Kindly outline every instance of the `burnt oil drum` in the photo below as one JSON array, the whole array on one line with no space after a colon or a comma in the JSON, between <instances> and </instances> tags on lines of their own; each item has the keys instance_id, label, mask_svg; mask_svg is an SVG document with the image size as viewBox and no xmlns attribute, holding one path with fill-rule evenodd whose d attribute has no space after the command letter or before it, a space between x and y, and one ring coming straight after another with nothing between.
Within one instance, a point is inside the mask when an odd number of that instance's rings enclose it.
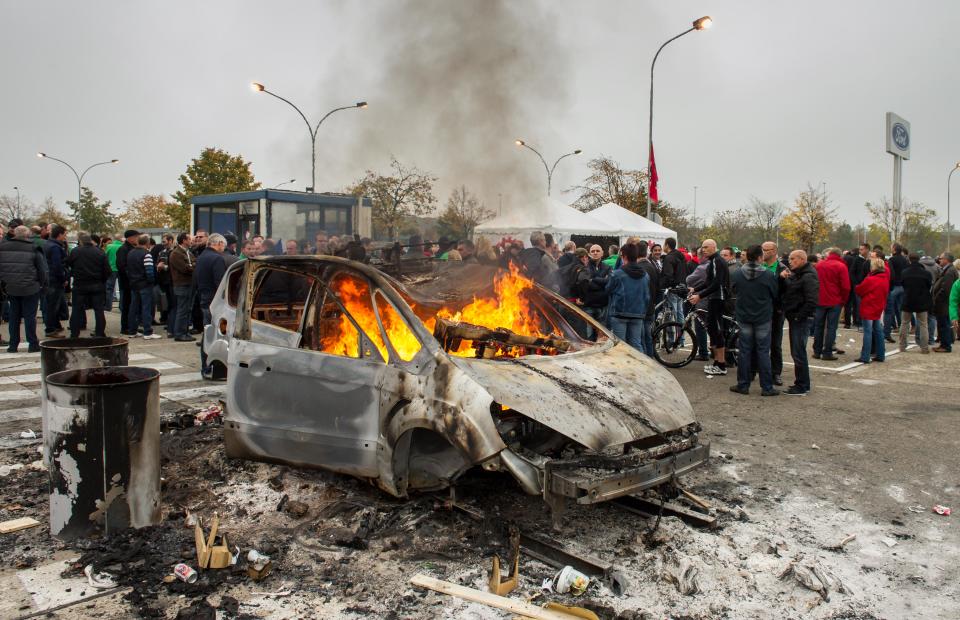
<instances>
[{"instance_id":1,"label":"burnt oil drum","mask_svg":"<svg viewBox=\"0 0 960 620\"><path fill-rule=\"evenodd\" d=\"M122 338L102 337L47 339L40 342L41 354L41 378L45 379L48 375L65 370L112 366L128 366L128 341Z\"/></svg>"},{"instance_id":2,"label":"burnt oil drum","mask_svg":"<svg viewBox=\"0 0 960 620\"><path fill-rule=\"evenodd\" d=\"M50 483L49 496L51 534L65 540L97 534L107 536L122 529L143 527L160 523L160 429L159 372L153 369L123 366L108 367L68 370L49 375L43 388L44 456Z\"/></svg>"}]
</instances>

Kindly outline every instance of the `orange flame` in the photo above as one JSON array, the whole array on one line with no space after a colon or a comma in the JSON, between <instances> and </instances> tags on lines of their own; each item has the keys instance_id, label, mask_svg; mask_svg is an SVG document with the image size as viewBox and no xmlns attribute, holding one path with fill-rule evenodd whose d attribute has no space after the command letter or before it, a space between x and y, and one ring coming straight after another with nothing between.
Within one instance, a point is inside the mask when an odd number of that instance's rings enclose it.
<instances>
[{"instance_id":1,"label":"orange flame","mask_svg":"<svg viewBox=\"0 0 960 620\"><path fill-rule=\"evenodd\" d=\"M435 312L411 303L414 312L420 317L428 331L433 332L437 317L457 322L464 322L491 329L504 328L523 336L547 337L553 335L551 327L546 333L541 328L541 315L531 305L527 294L534 286L533 282L520 274L516 267L511 265L510 271L495 275L493 296L475 298L459 309L445 305ZM346 309L377 348L385 360L389 358L388 351L380 332L367 283L359 278L342 274L332 281L330 287L338 296ZM377 293L377 307L386 335L397 354L403 361L410 361L420 351L421 345L416 336L381 293ZM358 356L359 336L346 315L340 315L338 328L324 334L322 341L322 350L341 355ZM469 342L463 342L458 350L449 353L460 356L471 357L477 354ZM516 350L508 350L507 355L518 355Z\"/></svg>"}]
</instances>

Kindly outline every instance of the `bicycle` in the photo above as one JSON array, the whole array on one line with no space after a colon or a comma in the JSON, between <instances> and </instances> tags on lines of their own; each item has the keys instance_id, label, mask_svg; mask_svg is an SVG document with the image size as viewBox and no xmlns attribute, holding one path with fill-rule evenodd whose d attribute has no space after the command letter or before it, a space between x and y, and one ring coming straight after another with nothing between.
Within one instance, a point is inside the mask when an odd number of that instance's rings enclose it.
<instances>
[{"instance_id":1,"label":"bicycle","mask_svg":"<svg viewBox=\"0 0 960 620\"><path fill-rule=\"evenodd\" d=\"M686 285L679 285L674 287L663 289L660 294L661 301L655 305L654 313L653 330L655 330L662 325L670 323L681 324L681 319L676 313L671 295L676 295L682 299L687 295L688 291ZM682 336L682 332L676 332L681 338L681 346L683 343Z\"/></svg>"},{"instance_id":2,"label":"bicycle","mask_svg":"<svg viewBox=\"0 0 960 620\"><path fill-rule=\"evenodd\" d=\"M654 356L660 364L670 368L680 368L690 363L697 354L697 343L692 322L697 321L706 330L708 311L704 309L691 309L682 323L678 322L664 323L655 327L652 336L654 344ZM725 339L726 363L732 366L736 366L739 360L738 339L740 331L739 326L733 318L724 314L721 321ZM685 336L690 344L688 349L683 341Z\"/></svg>"}]
</instances>

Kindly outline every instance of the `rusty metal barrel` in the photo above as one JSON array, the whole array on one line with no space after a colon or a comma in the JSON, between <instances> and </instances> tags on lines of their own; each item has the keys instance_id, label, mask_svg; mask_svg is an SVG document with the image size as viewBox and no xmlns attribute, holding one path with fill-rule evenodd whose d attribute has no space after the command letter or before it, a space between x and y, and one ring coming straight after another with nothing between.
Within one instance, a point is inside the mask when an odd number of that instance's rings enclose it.
<instances>
[{"instance_id":1,"label":"rusty metal barrel","mask_svg":"<svg viewBox=\"0 0 960 620\"><path fill-rule=\"evenodd\" d=\"M104 337L82 338L50 339L44 340L40 343L41 353L41 378L45 379L48 375L61 371L110 366L128 366L128 341L122 338Z\"/></svg>"},{"instance_id":2,"label":"rusty metal barrel","mask_svg":"<svg viewBox=\"0 0 960 620\"><path fill-rule=\"evenodd\" d=\"M50 533L66 541L98 533L107 536L122 529L143 527L160 523L160 429L159 372L153 369L123 366L60 371L47 376L43 391L44 457L49 479Z\"/></svg>"}]
</instances>

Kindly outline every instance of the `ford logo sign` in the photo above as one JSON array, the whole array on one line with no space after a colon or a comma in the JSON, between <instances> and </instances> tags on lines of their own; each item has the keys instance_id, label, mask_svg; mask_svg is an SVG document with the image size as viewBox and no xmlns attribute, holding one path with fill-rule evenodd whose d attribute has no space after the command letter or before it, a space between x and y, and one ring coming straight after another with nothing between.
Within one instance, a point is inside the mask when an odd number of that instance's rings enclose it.
<instances>
[{"instance_id":1,"label":"ford logo sign","mask_svg":"<svg viewBox=\"0 0 960 620\"><path fill-rule=\"evenodd\" d=\"M909 147L909 133L905 126L901 123L895 123L892 127L892 139L896 146L901 150L907 150Z\"/></svg>"}]
</instances>

